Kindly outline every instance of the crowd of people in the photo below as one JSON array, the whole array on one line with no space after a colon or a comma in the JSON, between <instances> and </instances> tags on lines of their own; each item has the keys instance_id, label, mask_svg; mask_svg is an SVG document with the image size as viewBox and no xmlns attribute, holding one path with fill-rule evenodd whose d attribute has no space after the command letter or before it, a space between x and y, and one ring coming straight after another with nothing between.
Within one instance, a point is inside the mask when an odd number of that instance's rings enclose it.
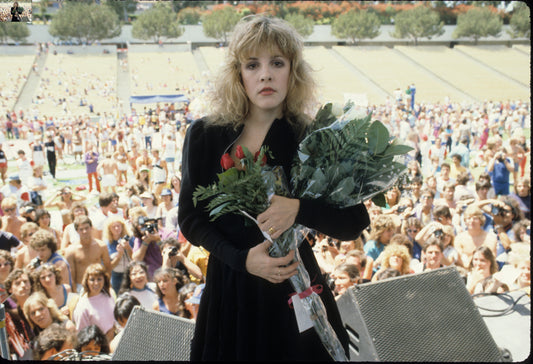
<instances>
[{"instance_id":1,"label":"crowd of people","mask_svg":"<svg viewBox=\"0 0 533 364\"><path fill-rule=\"evenodd\" d=\"M0 3L0 22L19 22L24 20L22 19L28 19L28 21L31 21L32 13L32 8L31 3L20 3L16 2L10 3Z\"/></svg>"},{"instance_id":2,"label":"crowd of people","mask_svg":"<svg viewBox=\"0 0 533 364\"><path fill-rule=\"evenodd\" d=\"M6 323L11 354L17 359L45 359L67 349L110 354L116 349L129 315L135 305L195 320L206 277L210 252L203 247L193 245L182 235L178 220L178 202L181 186L182 149L187 128L196 117L185 105L163 104L119 117L104 111L98 114L58 117L44 117L21 111L0 115L0 169L3 185L0 189L0 297L6 308ZM522 101L488 101L483 103L463 104L448 100L433 104L414 102L414 93L407 103L401 96L391 102L367 107L394 135L414 149L406 157L407 177L397 186L386 192L386 207L378 207L371 200L364 202L370 217L370 225L357 240L342 241L310 229L301 232L312 248L322 274L338 298L354 285L455 265L464 277L466 287L471 294L486 292L498 293L513 290L530 291L530 137L523 132L530 124L530 104ZM71 163L84 165L87 181L76 185L57 185L56 165L80 168ZM18 138L27 140L31 156L23 150L9 151L11 141ZM51 227L51 214L60 211L62 228Z\"/></svg>"}]
</instances>

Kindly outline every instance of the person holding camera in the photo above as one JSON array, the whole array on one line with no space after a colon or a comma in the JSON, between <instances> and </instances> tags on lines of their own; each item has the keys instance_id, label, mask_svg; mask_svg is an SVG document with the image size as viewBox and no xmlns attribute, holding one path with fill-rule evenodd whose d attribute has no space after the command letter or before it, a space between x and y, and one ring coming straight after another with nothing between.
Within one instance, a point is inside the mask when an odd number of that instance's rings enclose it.
<instances>
[{"instance_id":1,"label":"person holding camera","mask_svg":"<svg viewBox=\"0 0 533 364\"><path fill-rule=\"evenodd\" d=\"M511 159L507 157L508 154L506 148L501 148L494 156L489 162L487 166L487 170L491 176L492 180L492 184L494 188L496 195L508 195L510 191L510 176L514 171L514 165Z\"/></svg>"},{"instance_id":2,"label":"person holding camera","mask_svg":"<svg viewBox=\"0 0 533 364\"><path fill-rule=\"evenodd\" d=\"M103 240L107 247L111 262L111 285L114 291L118 294L123 280L123 275L127 266L132 259L133 251L133 240L131 237L128 226L123 218L119 216L111 216L107 221L103 233Z\"/></svg>"},{"instance_id":3,"label":"person holding camera","mask_svg":"<svg viewBox=\"0 0 533 364\"><path fill-rule=\"evenodd\" d=\"M163 262L162 252L160 247L163 240L177 233L174 231L158 227L157 219L149 219L146 212L143 207L134 207L129 212L130 221L132 222L132 231L135 238L133 245L133 259L139 261L143 261L148 265L149 279L151 280L156 269L162 266Z\"/></svg>"},{"instance_id":4,"label":"person holding camera","mask_svg":"<svg viewBox=\"0 0 533 364\"><path fill-rule=\"evenodd\" d=\"M179 270L190 279L192 278L196 281L202 282L204 278L202 270L185 255L177 238L173 237L168 237L161 242L161 249L163 260L162 267L168 267L175 268Z\"/></svg>"}]
</instances>

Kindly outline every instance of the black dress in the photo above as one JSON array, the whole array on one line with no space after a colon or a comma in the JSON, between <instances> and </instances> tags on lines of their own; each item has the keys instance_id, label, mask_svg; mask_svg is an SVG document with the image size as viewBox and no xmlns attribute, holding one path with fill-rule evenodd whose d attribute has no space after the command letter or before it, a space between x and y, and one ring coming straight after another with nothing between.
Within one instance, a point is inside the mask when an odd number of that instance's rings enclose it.
<instances>
[{"instance_id":1,"label":"black dress","mask_svg":"<svg viewBox=\"0 0 533 364\"><path fill-rule=\"evenodd\" d=\"M228 152L242 130L218 126L206 126L205 120L199 119L188 128L184 144L182 167L182 186L179 203L179 225L185 237L196 246L202 245L210 254L206 277L206 285L202 296L192 345L191 360L321 360L331 360L313 328L299 334L294 313L287 302L293 290L288 280L280 284L274 284L246 272L245 263L249 249L265 240L257 227L245 223L245 218L239 215L226 215L211 223L202 203L195 208L192 201L192 195L197 185L207 186L217 180L217 173L221 173L220 159L223 154ZM342 240L354 240L369 223L369 216L363 204L348 209L336 209L315 200L301 200L296 222ZM288 177L293 158L297 151L298 141L287 121L277 119L273 123L263 142L272 153L273 158L268 160L268 165L281 165ZM329 321L347 352L348 340L333 296L322 276L310 245L302 243L299 251L313 285L320 284L325 288L320 295L326 307Z\"/></svg>"}]
</instances>

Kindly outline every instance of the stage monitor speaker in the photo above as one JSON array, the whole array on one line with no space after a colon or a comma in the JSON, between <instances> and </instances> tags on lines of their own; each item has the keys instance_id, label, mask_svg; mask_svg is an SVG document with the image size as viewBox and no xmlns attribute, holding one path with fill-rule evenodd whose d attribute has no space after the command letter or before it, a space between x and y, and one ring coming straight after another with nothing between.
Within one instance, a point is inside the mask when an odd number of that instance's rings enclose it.
<instances>
[{"instance_id":1,"label":"stage monitor speaker","mask_svg":"<svg viewBox=\"0 0 533 364\"><path fill-rule=\"evenodd\" d=\"M112 360L121 361L188 361L190 358L190 346L194 331L195 323L193 320L187 319L156 311L147 309L137 306L132 312L124 329L124 332L112 357Z\"/></svg>"},{"instance_id":2,"label":"stage monitor speaker","mask_svg":"<svg viewBox=\"0 0 533 364\"><path fill-rule=\"evenodd\" d=\"M454 267L448 267L416 274L402 276L355 286L350 289L337 301L343 322L350 338L350 361L376 361L471 362L503 361L503 357L480 314L475 306L462 278Z\"/></svg>"}]
</instances>

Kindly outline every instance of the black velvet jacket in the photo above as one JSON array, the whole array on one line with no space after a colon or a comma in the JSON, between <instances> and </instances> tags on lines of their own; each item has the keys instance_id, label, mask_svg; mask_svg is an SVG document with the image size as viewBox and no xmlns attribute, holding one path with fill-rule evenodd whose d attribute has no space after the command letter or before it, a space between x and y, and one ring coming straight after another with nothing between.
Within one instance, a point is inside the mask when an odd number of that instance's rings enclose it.
<instances>
[{"instance_id":1,"label":"black velvet jacket","mask_svg":"<svg viewBox=\"0 0 533 364\"><path fill-rule=\"evenodd\" d=\"M279 284L274 284L250 274L244 269L248 250L265 240L258 228L245 223L244 217L237 215L226 215L213 222L209 222L209 217L203 205L193 206L192 195L197 185L206 186L216 181L218 173L223 172L220 163L221 156L229 150L240 134L242 127L237 130L230 127L207 126L205 120L201 119L194 122L188 129L184 144L182 166L182 182L179 204L179 225L185 237L194 245L202 246L210 252L205 288L201 300L192 347L191 360L330 360L313 328L299 334L294 313L287 302L293 290L289 281ZM347 209L338 209L315 200L301 200L296 222L342 240L354 240L369 223L368 213L362 204ZM293 159L297 151L298 141L288 122L283 119L276 119L273 123L263 142L274 156L266 162L270 165L281 165L288 177ZM346 350L348 342L333 295L324 281L310 245L301 243L299 252L313 284L321 284L325 288L320 295L326 307L329 320Z\"/></svg>"}]
</instances>

